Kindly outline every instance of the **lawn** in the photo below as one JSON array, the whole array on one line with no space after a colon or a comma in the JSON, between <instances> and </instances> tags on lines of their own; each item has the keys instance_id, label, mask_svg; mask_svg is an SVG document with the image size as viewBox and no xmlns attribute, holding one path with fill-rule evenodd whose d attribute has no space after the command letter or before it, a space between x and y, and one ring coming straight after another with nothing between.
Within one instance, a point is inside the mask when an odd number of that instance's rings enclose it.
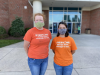
<instances>
[{"instance_id":1,"label":"lawn","mask_svg":"<svg viewBox=\"0 0 100 75\"><path fill-rule=\"evenodd\" d=\"M6 46L16 43L23 41L24 40L0 40L0 48Z\"/></svg>"}]
</instances>

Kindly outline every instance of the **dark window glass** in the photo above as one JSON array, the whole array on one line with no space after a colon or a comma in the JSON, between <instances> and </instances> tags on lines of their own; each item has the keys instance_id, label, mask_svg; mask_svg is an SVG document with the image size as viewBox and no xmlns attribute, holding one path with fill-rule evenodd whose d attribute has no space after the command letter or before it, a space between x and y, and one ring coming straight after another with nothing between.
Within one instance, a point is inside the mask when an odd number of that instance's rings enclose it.
<instances>
[{"instance_id":1,"label":"dark window glass","mask_svg":"<svg viewBox=\"0 0 100 75\"><path fill-rule=\"evenodd\" d=\"M68 32L71 33L72 23L67 23L68 28Z\"/></svg>"},{"instance_id":2,"label":"dark window glass","mask_svg":"<svg viewBox=\"0 0 100 75\"><path fill-rule=\"evenodd\" d=\"M78 16L76 15L68 15L68 22L77 22L77 20Z\"/></svg>"},{"instance_id":3,"label":"dark window glass","mask_svg":"<svg viewBox=\"0 0 100 75\"><path fill-rule=\"evenodd\" d=\"M52 7L49 7L49 10L52 10Z\"/></svg>"},{"instance_id":4,"label":"dark window glass","mask_svg":"<svg viewBox=\"0 0 100 75\"><path fill-rule=\"evenodd\" d=\"M74 15L74 17L72 19L73 22L77 22L77 20L78 16L76 15Z\"/></svg>"},{"instance_id":5,"label":"dark window glass","mask_svg":"<svg viewBox=\"0 0 100 75\"><path fill-rule=\"evenodd\" d=\"M78 15L78 22L81 22L81 15Z\"/></svg>"},{"instance_id":6,"label":"dark window glass","mask_svg":"<svg viewBox=\"0 0 100 75\"><path fill-rule=\"evenodd\" d=\"M58 28L57 24L58 23L53 23L53 33L57 33L57 26Z\"/></svg>"},{"instance_id":7,"label":"dark window glass","mask_svg":"<svg viewBox=\"0 0 100 75\"><path fill-rule=\"evenodd\" d=\"M67 20L67 15L64 15L64 20Z\"/></svg>"},{"instance_id":8,"label":"dark window glass","mask_svg":"<svg viewBox=\"0 0 100 75\"><path fill-rule=\"evenodd\" d=\"M68 10L78 10L78 8L70 8L69 6Z\"/></svg>"},{"instance_id":9,"label":"dark window glass","mask_svg":"<svg viewBox=\"0 0 100 75\"><path fill-rule=\"evenodd\" d=\"M79 11L78 14L81 14L81 11Z\"/></svg>"},{"instance_id":10,"label":"dark window glass","mask_svg":"<svg viewBox=\"0 0 100 75\"><path fill-rule=\"evenodd\" d=\"M49 31L52 33L52 30Z\"/></svg>"},{"instance_id":11,"label":"dark window glass","mask_svg":"<svg viewBox=\"0 0 100 75\"><path fill-rule=\"evenodd\" d=\"M81 10L81 8L78 9Z\"/></svg>"},{"instance_id":12,"label":"dark window glass","mask_svg":"<svg viewBox=\"0 0 100 75\"><path fill-rule=\"evenodd\" d=\"M49 23L49 29L52 29L52 25L53 24Z\"/></svg>"},{"instance_id":13,"label":"dark window glass","mask_svg":"<svg viewBox=\"0 0 100 75\"><path fill-rule=\"evenodd\" d=\"M63 10L63 7L53 7L53 10Z\"/></svg>"},{"instance_id":14,"label":"dark window glass","mask_svg":"<svg viewBox=\"0 0 100 75\"><path fill-rule=\"evenodd\" d=\"M68 19L68 17L67 19L68 15L64 15L64 19L67 23Z\"/></svg>"},{"instance_id":15,"label":"dark window glass","mask_svg":"<svg viewBox=\"0 0 100 75\"><path fill-rule=\"evenodd\" d=\"M65 7L64 10L67 10L67 7Z\"/></svg>"}]
</instances>

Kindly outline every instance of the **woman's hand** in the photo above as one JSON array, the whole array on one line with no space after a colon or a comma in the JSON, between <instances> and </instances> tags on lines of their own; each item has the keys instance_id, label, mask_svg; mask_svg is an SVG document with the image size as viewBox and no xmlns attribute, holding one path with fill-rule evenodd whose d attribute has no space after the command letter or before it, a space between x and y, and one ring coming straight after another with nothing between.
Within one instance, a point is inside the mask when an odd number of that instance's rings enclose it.
<instances>
[{"instance_id":1,"label":"woman's hand","mask_svg":"<svg viewBox=\"0 0 100 75\"><path fill-rule=\"evenodd\" d=\"M28 55L28 50L30 42L25 40L24 41L24 48L27 55Z\"/></svg>"},{"instance_id":2,"label":"woman's hand","mask_svg":"<svg viewBox=\"0 0 100 75\"><path fill-rule=\"evenodd\" d=\"M56 51L52 50L54 54L56 53L54 52Z\"/></svg>"},{"instance_id":3,"label":"woman's hand","mask_svg":"<svg viewBox=\"0 0 100 75\"><path fill-rule=\"evenodd\" d=\"M75 50L71 50L72 56L75 52Z\"/></svg>"}]
</instances>

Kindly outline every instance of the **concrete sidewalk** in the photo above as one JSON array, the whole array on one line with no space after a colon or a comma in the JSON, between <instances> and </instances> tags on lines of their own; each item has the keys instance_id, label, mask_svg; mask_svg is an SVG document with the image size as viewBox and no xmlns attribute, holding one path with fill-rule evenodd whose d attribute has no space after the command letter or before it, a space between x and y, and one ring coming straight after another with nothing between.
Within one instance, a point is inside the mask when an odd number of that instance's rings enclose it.
<instances>
[{"instance_id":1,"label":"concrete sidewalk","mask_svg":"<svg viewBox=\"0 0 100 75\"><path fill-rule=\"evenodd\" d=\"M94 35L88 34L90 35L84 34L80 35L76 35L72 34L74 35L69 35L74 38L75 41L78 48L76 52L73 56L74 63L74 67L72 75L100 75L100 70L99 72L100 68L100 36L96 35ZM11 45L1 48L0 49L0 75L31 75L30 71L28 67L27 60L27 56L24 50L23 46L23 42L19 42L21 43L18 43ZM54 56L50 48L49 53L49 60L48 67L46 71L46 74L44 75L56 75L53 67L53 56ZM53 34L52 37L53 37L57 36Z\"/></svg>"}]
</instances>

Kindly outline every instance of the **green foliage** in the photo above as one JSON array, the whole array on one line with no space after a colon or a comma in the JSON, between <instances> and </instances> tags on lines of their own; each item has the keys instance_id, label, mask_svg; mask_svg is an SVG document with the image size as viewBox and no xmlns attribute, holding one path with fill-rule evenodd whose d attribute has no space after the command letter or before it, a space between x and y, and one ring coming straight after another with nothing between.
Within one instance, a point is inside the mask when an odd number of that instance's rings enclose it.
<instances>
[{"instance_id":1,"label":"green foliage","mask_svg":"<svg viewBox=\"0 0 100 75\"><path fill-rule=\"evenodd\" d=\"M11 26L8 31L8 35L12 35L10 34L11 28Z\"/></svg>"},{"instance_id":2,"label":"green foliage","mask_svg":"<svg viewBox=\"0 0 100 75\"><path fill-rule=\"evenodd\" d=\"M31 28L25 28L25 34L29 29Z\"/></svg>"},{"instance_id":3,"label":"green foliage","mask_svg":"<svg viewBox=\"0 0 100 75\"><path fill-rule=\"evenodd\" d=\"M13 26L9 29L8 33L9 31L9 35L16 37L19 37L24 35L25 33L24 28L24 24L20 17L16 17L16 18L12 23L11 25Z\"/></svg>"},{"instance_id":4,"label":"green foliage","mask_svg":"<svg viewBox=\"0 0 100 75\"><path fill-rule=\"evenodd\" d=\"M7 35L6 32L5 27L4 29L1 25L0 27L0 39L3 39L8 37L8 33Z\"/></svg>"},{"instance_id":5,"label":"green foliage","mask_svg":"<svg viewBox=\"0 0 100 75\"><path fill-rule=\"evenodd\" d=\"M0 34L0 39L3 39L9 37L9 35L7 34Z\"/></svg>"},{"instance_id":6,"label":"green foliage","mask_svg":"<svg viewBox=\"0 0 100 75\"><path fill-rule=\"evenodd\" d=\"M1 26L0 27L0 36L2 34L6 34L6 30Z\"/></svg>"}]
</instances>

